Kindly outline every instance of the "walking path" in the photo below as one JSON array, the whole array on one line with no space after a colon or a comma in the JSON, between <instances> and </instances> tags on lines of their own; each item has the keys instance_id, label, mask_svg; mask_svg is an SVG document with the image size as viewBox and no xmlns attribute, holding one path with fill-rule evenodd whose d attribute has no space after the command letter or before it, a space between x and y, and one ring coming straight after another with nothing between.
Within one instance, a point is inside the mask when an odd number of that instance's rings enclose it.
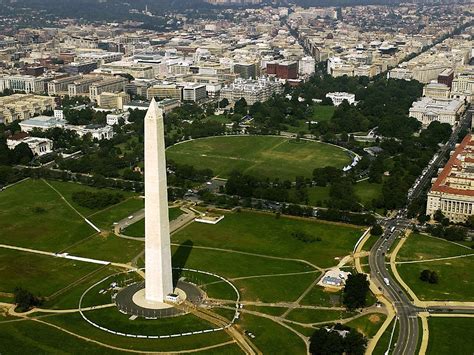
<instances>
[{"instance_id":1,"label":"walking path","mask_svg":"<svg viewBox=\"0 0 474 355\"><path fill-rule=\"evenodd\" d=\"M464 254L456 256L447 257L443 257L430 259L417 260L407 261L395 261L395 264L399 265L400 264L407 264L420 263L438 261L449 260L468 257L474 256L474 253L470 254Z\"/></svg>"},{"instance_id":2,"label":"walking path","mask_svg":"<svg viewBox=\"0 0 474 355\"><path fill-rule=\"evenodd\" d=\"M81 213L65 198L63 194L44 179L41 179L42 181L58 194L63 201L76 213L88 224L95 230L100 233L102 231L96 226Z\"/></svg>"}]
</instances>

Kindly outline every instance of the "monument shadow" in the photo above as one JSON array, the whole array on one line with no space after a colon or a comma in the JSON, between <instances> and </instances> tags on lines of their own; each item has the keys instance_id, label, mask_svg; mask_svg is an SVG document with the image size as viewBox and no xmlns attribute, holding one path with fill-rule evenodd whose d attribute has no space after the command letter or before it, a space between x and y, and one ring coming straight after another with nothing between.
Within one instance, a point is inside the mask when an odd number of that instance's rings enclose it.
<instances>
[{"instance_id":1,"label":"monument shadow","mask_svg":"<svg viewBox=\"0 0 474 355\"><path fill-rule=\"evenodd\" d=\"M173 269L173 284L175 288L178 281L183 273L181 269L185 267L190 254L192 252L194 243L190 240L186 240L186 241L179 245L179 246L176 250L172 256L172 266L179 269Z\"/></svg>"}]
</instances>

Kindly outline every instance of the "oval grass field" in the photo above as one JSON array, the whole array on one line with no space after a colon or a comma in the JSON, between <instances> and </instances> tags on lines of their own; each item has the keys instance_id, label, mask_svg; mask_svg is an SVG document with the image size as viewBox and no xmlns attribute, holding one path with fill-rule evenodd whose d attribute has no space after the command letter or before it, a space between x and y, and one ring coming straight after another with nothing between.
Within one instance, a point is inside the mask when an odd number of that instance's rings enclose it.
<instances>
[{"instance_id":1,"label":"oval grass field","mask_svg":"<svg viewBox=\"0 0 474 355\"><path fill-rule=\"evenodd\" d=\"M243 173L256 176L294 180L296 176L310 177L314 169L329 166L341 168L351 162L351 158L348 152L340 148L327 144L310 141L297 141L291 138L268 136L224 136L198 139L171 146L166 152L167 158L181 164L188 164L200 169L207 168L212 169L215 175L226 179L233 170L237 170Z\"/></svg>"}]
</instances>

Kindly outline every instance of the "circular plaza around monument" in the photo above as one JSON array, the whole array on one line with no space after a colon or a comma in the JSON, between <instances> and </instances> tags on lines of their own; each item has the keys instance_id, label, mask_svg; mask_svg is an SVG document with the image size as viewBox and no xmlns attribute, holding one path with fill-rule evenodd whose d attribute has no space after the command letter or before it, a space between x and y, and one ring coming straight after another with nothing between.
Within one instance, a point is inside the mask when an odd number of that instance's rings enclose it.
<instances>
[{"instance_id":1,"label":"circular plaza around monument","mask_svg":"<svg viewBox=\"0 0 474 355\"><path fill-rule=\"evenodd\" d=\"M136 272L142 270L132 270L107 276L84 291L79 300L79 313L87 323L101 330L115 335L136 338L161 339L183 336L188 336L224 330L229 327L238 319L240 296L238 289L228 280L216 274L200 270L184 268L173 268L175 272L181 273L186 272L187 275L204 276L207 282L221 282L231 287L235 294L234 317L224 325L217 327L212 327L189 331L184 330L180 333L160 334L139 334L127 332L102 324L100 320L88 318L87 311L92 309L111 308L111 312L118 312L131 317L127 319L131 322L135 319L140 318L150 322L159 322L163 319L184 316L201 307L207 307L204 303L207 296L201 287L193 282L188 281L188 277L182 277L176 282L175 292L180 300L175 303L169 302L161 302L151 303L144 298L144 280L137 281ZM94 296L94 292L100 294L104 293L106 287L109 291L112 303L90 307L84 305L84 299L89 296Z\"/></svg>"}]
</instances>

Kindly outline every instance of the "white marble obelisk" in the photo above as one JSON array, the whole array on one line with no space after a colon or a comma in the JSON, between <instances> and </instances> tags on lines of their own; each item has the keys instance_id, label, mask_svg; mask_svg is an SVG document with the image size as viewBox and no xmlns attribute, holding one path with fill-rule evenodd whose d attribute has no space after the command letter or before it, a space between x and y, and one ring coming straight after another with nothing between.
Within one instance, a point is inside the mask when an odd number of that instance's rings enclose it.
<instances>
[{"instance_id":1,"label":"white marble obelisk","mask_svg":"<svg viewBox=\"0 0 474 355\"><path fill-rule=\"evenodd\" d=\"M145 117L144 153L145 157L145 301L150 302L163 302L166 296L173 291L170 239L168 212L166 167L163 113L153 98Z\"/></svg>"}]
</instances>

